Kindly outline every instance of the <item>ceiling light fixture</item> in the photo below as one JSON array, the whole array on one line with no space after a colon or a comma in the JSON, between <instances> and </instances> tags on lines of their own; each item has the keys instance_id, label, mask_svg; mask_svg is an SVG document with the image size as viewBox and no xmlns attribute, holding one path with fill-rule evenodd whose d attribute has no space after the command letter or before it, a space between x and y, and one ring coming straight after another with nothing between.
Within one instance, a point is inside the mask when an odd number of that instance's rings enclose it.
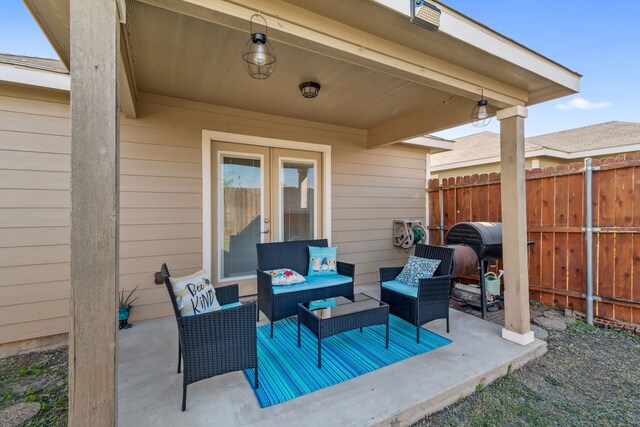
<instances>
[{"instance_id":1,"label":"ceiling light fixture","mask_svg":"<svg viewBox=\"0 0 640 427\"><path fill-rule=\"evenodd\" d=\"M250 19L250 38L245 44L242 51L242 57L245 70L252 78L259 79L267 79L274 71L277 58L273 47L267 38L267 32L268 28L266 19L261 14L254 14ZM253 32L254 19L260 18L264 23L264 32Z\"/></svg>"},{"instance_id":2,"label":"ceiling light fixture","mask_svg":"<svg viewBox=\"0 0 640 427\"><path fill-rule=\"evenodd\" d=\"M321 87L319 83L310 81L302 83L299 86L301 93L304 98L316 98Z\"/></svg>"},{"instance_id":3,"label":"ceiling light fixture","mask_svg":"<svg viewBox=\"0 0 640 427\"><path fill-rule=\"evenodd\" d=\"M484 97L483 93L483 89L481 89L481 100L477 102L476 106L473 108L471 116L472 121L472 125L477 128L485 127L489 124L496 113L494 108Z\"/></svg>"}]
</instances>

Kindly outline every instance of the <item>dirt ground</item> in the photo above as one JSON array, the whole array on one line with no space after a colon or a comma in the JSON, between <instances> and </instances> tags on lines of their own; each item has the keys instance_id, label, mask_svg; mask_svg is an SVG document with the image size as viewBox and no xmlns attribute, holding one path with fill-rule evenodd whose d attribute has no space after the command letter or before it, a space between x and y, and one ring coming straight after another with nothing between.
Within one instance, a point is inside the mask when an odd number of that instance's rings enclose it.
<instances>
[{"instance_id":1,"label":"dirt ground","mask_svg":"<svg viewBox=\"0 0 640 427\"><path fill-rule=\"evenodd\" d=\"M522 368L496 381L485 388L479 387L476 393L437 413L417 423L412 427L435 426L640 426L640 338L628 332L593 327L579 321L563 332L550 332L547 354Z\"/></svg>"},{"instance_id":2,"label":"dirt ground","mask_svg":"<svg viewBox=\"0 0 640 427\"><path fill-rule=\"evenodd\" d=\"M26 427L54 427L67 425L68 384L67 379L67 348L30 354L3 359L0 359L0 426L4 427L8 416L3 416L1 412L18 403L25 402L35 402L39 404L40 408L35 416L21 424Z\"/></svg>"},{"instance_id":3,"label":"dirt ground","mask_svg":"<svg viewBox=\"0 0 640 427\"><path fill-rule=\"evenodd\" d=\"M479 387L476 393L417 423L412 427L435 426L568 426L640 426L640 337L627 332L591 327L579 321L563 332L551 332L548 341L548 354L485 387ZM67 426L67 348L56 350L25 355L0 360L0 412L20 402L38 402L41 408L34 417L21 425L26 426Z\"/></svg>"}]
</instances>

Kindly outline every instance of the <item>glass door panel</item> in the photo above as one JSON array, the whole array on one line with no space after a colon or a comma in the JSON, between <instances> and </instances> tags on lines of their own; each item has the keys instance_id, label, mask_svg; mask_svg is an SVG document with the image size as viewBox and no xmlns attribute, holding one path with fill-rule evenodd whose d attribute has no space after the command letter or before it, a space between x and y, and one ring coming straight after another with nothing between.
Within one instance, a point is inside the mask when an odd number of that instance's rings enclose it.
<instances>
[{"instance_id":1,"label":"glass door panel","mask_svg":"<svg viewBox=\"0 0 640 427\"><path fill-rule=\"evenodd\" d=\"M281 214L282 222L280 240L284 241L313 239L315 235L315 163L295 160L282 160L281 165Z\"/></svg>"},{"instance_id":2,"label":"glass door panel","mask_svg":"<svg viewBox=\"0 0 640 427\"><path fill-rule=\"evenodd\" d=\"M321 162L321 157L320 153L280 149L272 149L272 168L274 177L273 188L279 191L273 191L274 199L272 203L274 210L272 218L277 219L274 223L274 229L273 238L281 241L304 240L317 238L321 237L320 204L321 191L319 191Z\"/></svg>"},{"instance_id":3,"label":"glass door panel","mask_svg":"<svg viewBox=\"0 0 640 427\"><path fill-rule=\"evenodd\" d=\"M222 199L221 213L223 217L221 239L221 279L251 275L257 267L255 244L262 241L261 227L262 223L262 159L258 158L241 157L233 154L223 154L221 167Z\"/></svg>"},{"instance_id":4,"label":"glass door panel","mask_svg":"<svg viewBox=\"0 0 640 427\"><path fill-rule=\"evenodd\" d=\"M211 153L215 155L218 172L215 178L216 182L215 187L216 212L213 219L212 230L215 230L216 251L217 257L212 262L216 271L215 276L219 282L233 281L238 282L241 287L255 289L255 272L257 267L256 244L269 240L268 210L269 206L269 188L264 184L269 182L267 169L269 152L267 148L225 143L216 143Z\"/></svg>"}]
</instances>

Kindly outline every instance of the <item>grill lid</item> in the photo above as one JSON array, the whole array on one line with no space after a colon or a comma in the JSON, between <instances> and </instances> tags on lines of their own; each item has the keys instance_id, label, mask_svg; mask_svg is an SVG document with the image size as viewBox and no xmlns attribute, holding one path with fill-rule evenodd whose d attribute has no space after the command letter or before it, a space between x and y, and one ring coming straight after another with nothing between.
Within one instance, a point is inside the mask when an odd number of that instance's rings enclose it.
<instances>
[{"instance_id":1,"label":"grill lid","mask_svg":"<svg viewBox=\"0 0 640 427\"><path fill-rule=\"evenodd\" d=\"M463 222L453 225L447 234L446 239L447 245L454 244L464 244L469 246L476 252L478 259L491 258L501 258L502 254L502 224L499 222Z\"/></svg>"}]
</instances>

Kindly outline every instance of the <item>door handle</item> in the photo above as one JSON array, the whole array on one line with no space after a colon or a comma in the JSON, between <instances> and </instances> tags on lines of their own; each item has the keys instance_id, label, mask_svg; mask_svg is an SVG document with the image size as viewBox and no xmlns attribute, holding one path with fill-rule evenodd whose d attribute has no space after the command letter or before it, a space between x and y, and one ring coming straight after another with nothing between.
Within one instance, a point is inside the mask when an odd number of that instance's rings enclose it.
<instances>
[{"instance_id":1,"label":"door handle","mask_svg":"<svg viewBox=\"0 0 640 427\"><path fill-rule=\"evenodd\" d=\"M266 234L270 232L270 230L269 229L266 229L260 233Z\"/></svg>"}]
</instances>

